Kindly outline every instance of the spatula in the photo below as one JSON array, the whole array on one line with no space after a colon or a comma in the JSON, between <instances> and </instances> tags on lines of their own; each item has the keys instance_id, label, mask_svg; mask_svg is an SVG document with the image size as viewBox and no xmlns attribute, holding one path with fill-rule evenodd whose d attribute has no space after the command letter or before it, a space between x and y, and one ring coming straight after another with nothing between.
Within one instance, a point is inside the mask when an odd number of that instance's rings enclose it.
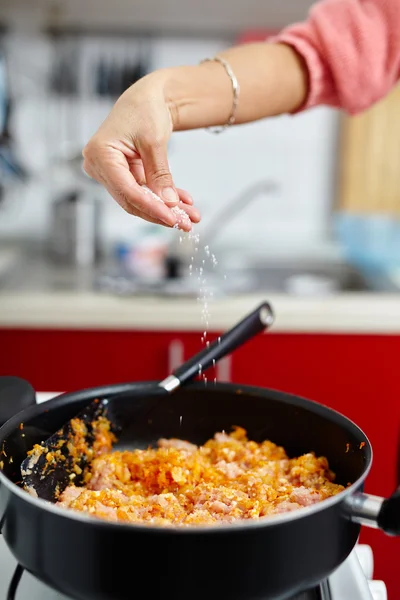
<instances>
[{"instance_id":1,"label":"spatula","mask_svg":"<svg viewBox=\"0 0 400 600\"><path fill-rule=\"evenodd\" d=\"M23 461L21 467L22 481L25 489L34 495L46 500L55 502L66 487L70 484L80 485L83 481L85 471L93 458L101 452L102 432L109 427L116 439L125 425L118 411L113 411L113 400L125 397L134 407L133 416L138 419L152 411L165 396L172 393L181 386L191 381L218 361L273 324L274 316L272 309L268 303L264 302L235 326L179 367L163 381L138 388L106 398L94 400L74 418L69 421L49 438L34 448L32 453Z\"/></svg>"}]
</instances>

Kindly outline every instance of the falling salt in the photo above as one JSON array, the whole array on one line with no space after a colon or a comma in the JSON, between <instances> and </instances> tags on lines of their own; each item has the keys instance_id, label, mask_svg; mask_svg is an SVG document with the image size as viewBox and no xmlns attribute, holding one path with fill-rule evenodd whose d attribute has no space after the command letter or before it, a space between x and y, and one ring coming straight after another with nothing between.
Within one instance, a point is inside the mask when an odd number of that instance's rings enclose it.
<instances>
[{"instance_id":1,"label":"falling salt","mask_svg":"<svg viewBox=\"0 0 400 600\"><path fill-rule=\"evenodd\" d=\"M211 251L207 244L204 248L204 252L200 259L199 255L200 235L196 233L192 230L180 236L179 242L184 241L185 237L193 242L193 253L190 259L189 270L189 276L195 275L199 285L197 301L201 306L201 319L204 329L201 339L201 343L209 347L211 343L208 339L208 332L210 320L210 302L214 295L209 288L207 277L207 263L210 263L211 268L216 268L218 264L216 257ZM207 384L207 379L203 373L203 366L199 365L199 375ZM213 360L213 366L215 370L215 360ZM214 385L218 379L214 377ZM220 336L217 343L221 342ZM184 218L188 218L186 212ZM178 212L178 209L173 212Z\"/></svg>"},{"instance_id":2,"label":"falling salt","mask_svg":"<svg viewBox=\"0 0 400 600\"><path fill-rule=\"evenodd\" d=\"M182 416L180 416L180 426L182 426Z\"/></svg>"}]
</instances>

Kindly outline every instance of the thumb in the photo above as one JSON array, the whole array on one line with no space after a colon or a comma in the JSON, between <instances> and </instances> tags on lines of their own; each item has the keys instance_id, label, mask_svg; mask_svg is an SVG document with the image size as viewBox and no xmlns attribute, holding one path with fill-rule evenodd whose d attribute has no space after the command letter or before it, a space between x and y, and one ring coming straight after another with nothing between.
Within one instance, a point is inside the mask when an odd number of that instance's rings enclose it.
<instances>
[{"instance_id":1,"label":"thumb","mask_svg":"<svg viewBox=\"0 0 400 600\"><path fill-rule=\"evenodd\" d=\"M167 144L163 142L161 143L153 143L140 149L141 157L145 173L146 181L147 186L155 193L162 198L164 202L170 206L177 205L179 198L173 182L169 167L167 153Z\"/></svg>"}]
</instances>

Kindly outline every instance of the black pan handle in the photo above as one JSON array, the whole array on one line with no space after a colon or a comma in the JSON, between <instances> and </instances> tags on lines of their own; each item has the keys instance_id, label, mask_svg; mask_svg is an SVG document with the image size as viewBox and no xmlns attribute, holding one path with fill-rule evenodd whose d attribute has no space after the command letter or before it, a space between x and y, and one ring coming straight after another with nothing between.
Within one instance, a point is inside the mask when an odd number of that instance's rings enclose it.
<instances>
[{"instance_id":1,"label":"black pan handle","mask_svg":"<svg viewBox=\"0 0 400 600\"><path fill-rule=\"evenodd\" d=\"M12 376L0 376L0 427L9 419L24 409L36 404L36 392L30 383L18 377Z\"/></svg>"},{"instance_id":2,"label":"black pan handle","mask_svg":"<svg viewBox=\"0 0 400 600\"><path fill-rule=\"evenodd\" d=\"M387 534L393 536L400 536L400 486L390 498L384 500L379 513L377 521L378 526Z\"/></svg>"},{"instance_id":3,"label":"black pan handle","mask_svg":"<svg viewBox=\"0 0 400 600\"><path fill-rule=\"evenodd\" d=\"M374 528L380 529L388 535L393 536L400 536L400 486L392 496L387 499L364 493L358 493L348 498L347 505L349 511L350 519L359 524Z\"/></svg>"},{"instance_id":4,"label":"black pan handle","mask_svg":"<svg viewBox=\"0 0 400 600\"><path fill-rule=\"evenodd\" d=\"M181 385L193 380L196 376L204 372L222 358L231 353L237 348L242 345L256 335L270 327L274 321L274 313L269 303L263 302L260 306L241 321L234 327L186 362L174 371L174 373L158 384L169 392L173 391Z\"/></svg>"},{"instance_id":5,"label":"black pan handle","mask_svg":"<svg viewBox=\"0 0 400 600\"><path fill-rule=\"evenodd\" d=\"M389 535L394 536L400 536L400 435L398 436L397 455L397 489L391 497L383 501L378 517L377 521L379 528Z\"/></svg>"}]
</instances>

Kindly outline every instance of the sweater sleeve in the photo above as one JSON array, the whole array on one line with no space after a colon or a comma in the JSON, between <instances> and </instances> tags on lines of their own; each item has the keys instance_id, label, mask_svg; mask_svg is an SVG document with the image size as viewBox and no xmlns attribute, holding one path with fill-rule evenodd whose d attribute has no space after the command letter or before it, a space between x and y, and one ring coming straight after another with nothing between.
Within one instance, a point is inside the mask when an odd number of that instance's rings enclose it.
<instances>
[{"instance_id":1,"label":"sweater sleeve","mask_svg":"<svg viewBox=\"0 0 400 600\"><path fill-rule=\"evenodd\" d=\"M310 11L307 21L288 27L270 41L287 44L293 47L304 60L309 78L308 96L300 111L319 105L327 105L342 109L351 114L356 114L365 110L389 93L400 77L400 0L324 0L316 3Z\"/></svg>"}]
</instances>

